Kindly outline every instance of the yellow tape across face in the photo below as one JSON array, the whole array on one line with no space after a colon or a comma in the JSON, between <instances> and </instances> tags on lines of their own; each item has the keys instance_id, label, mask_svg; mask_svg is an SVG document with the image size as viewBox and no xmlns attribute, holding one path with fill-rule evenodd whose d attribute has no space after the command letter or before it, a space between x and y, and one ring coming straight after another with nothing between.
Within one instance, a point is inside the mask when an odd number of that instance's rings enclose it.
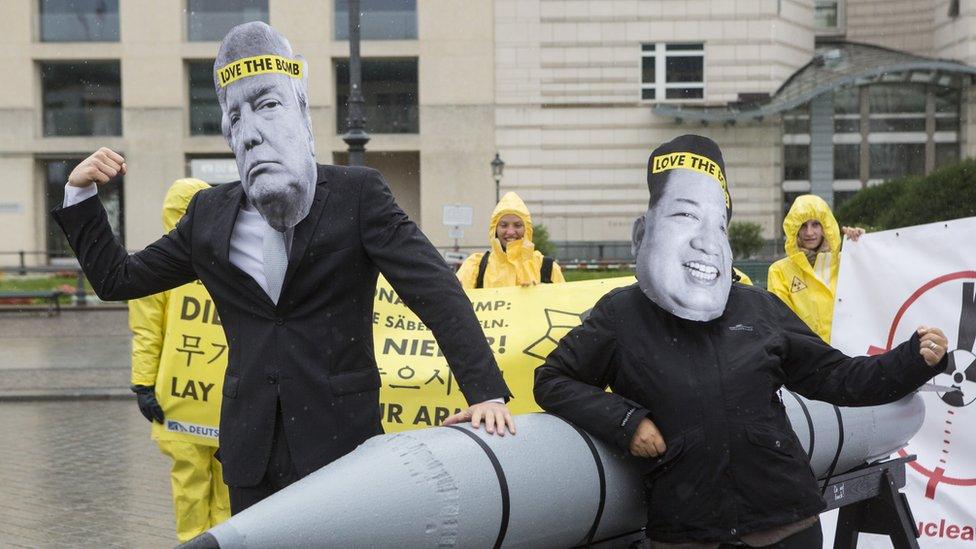
<instances>
[{"instance_id":1,"label":"yellow tape across face","mask_svg":"<svg viewBox=\"0 0 976 549\"><path fill-rule=\"evenodd\" d=\"M659 173L675 169L689 169L710 176L718 181L725 195L726 206L730 208L730 197L725 176L718 164L706 157L688 152L676 152L655 157L651 169L651 173Z\"/></svg>"},{"instance_id":2,"label":"yellow tape across face","mask_svg":"<svg viewBox=\"0 0 976 549\"><path fill-rule=\"evenodd\" d=\"M217 70L219 86L225 87L231 83L242 78L269 73L276 73L299 79L302 78L302 67L303 63L299 60L294 60L274 55L259 55L236 60L224 66Z\"/></svg>"}]
</instances>

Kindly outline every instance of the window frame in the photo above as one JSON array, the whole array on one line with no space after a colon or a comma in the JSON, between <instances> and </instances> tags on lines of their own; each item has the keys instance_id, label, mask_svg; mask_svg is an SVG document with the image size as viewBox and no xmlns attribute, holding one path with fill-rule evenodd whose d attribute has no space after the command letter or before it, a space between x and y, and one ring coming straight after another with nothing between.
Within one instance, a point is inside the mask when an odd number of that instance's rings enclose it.
<instances>
[{"instance_id":1,"label":"window frame","mask_svg":"<svg viewBox=\"0 0 976 549\"><path fill-rule=\"evenodd\" d=\"M640 75L640 84L638 92L638 99L643 103L703 103L706 99L706 42L642 42L640 46L640 62L638 67ZM699 57L702 63L701 82L686 81L682 82L667 82L667 61L669 57ZM668 89L701 89L702 98L667 98ZM645 82L643 78L643 64L645 58L654 58L654 83ZM668 46L674 46L695 47L695 49L668 50ZM644 90L654 90L654 98L643 98ZM644 46L654 46L653 50L646 50Z\"/></svg>"},{"instance_id":2,"label":"window frame","mask_svg":"<svg viewBox=\"0 0 976 549\"><path fill-rule=\"evenodd\" d=\"M34 18L34 41L38 43L55 44L116 44L121 42L121 0L116 0L115 11L116 26L114 39L86 40L45 40L44 33L44 0L34 0L35 17Z\"/></svg>"},{"instance_id":3,"label":"window frame","mask_svg":"<svg viewBox=\"0 0 976 549\"><path fill-rule=\"evenodd\" d=\"M186 128L186 135L190 137L204 137L204 138L223 135L220 125L220 120L218 117L218 130L214 133L194 133L193 116L192 78L191 73L193 64L199 64L208 63L212 66L214 59L202 58L183 58L184 78L184 83L186 114L185 118ZM215 91L214 104L219 108ZM212 68L210 72L212 74Z\"/></svg>"},{"instance_id":4,"label":"window frame","mask_svg":"<svg viewBox=\"0 0 976 549\"><path fill-rule=\"evenodd\" d=\"M836 36L846 34L846 4L845 0L814 0L812 24L816 36ZM816 13L818 5L828 5L833 3L836 14L836 21L835 26L830 27L817 25Z\"/></svg>"},{"instance_id":5,"label":"window frame","mask_svg":"<svg viewBox=\"0 0 976 549\"><path fill-rule=\"evenodd\" d=\"M89 60L83 59L53 59L43 58L34 61L38 95L38 135L44 139L59 138L106 138L123 137L125 133L124 107L122 86L123 80L121 58L110 58ZM118 102L117 107L118 133L71 133L67 134L57 133L48 133L46 120L48 115L47 95L48 91L45 82L45 67L57 65L67 66L74 65L100 65L114 64L118 72ZM90 122L94 129L94 116Z\"/></svg>"},{"instance_id":6,"label":"window frame","mask_svg":"<svg viewBox=\"0 0 976 549\"><path fill-rule=\"evenodd\" d=\"M191 0L182 0L184 13L182 17L183 33L183 41L187 43L206 43L221 42L222 38L231 29L227 29L221 37L207 38L195 38L191 36L193 25L191 25L191 17L192 13L190 4ZM271 24L271 0L259 0L265 2L264 11L265 19L243 19L231 27L250 21L261 21L267 24Z\"/></svg>"}]
</instances>

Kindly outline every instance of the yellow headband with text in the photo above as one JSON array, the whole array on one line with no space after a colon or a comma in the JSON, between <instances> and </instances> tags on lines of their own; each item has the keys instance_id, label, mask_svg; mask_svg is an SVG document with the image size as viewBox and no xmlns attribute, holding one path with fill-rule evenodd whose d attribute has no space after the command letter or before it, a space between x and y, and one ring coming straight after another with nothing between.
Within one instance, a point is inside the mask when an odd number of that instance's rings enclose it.
<instances>
[{"instance_id":1,"label":"yellow headband with text","mask_svg":"<svg viewBox=\"0 0 976 549\"><path fill-rule=\"evenodd\" d=\"M715 179L719 182L725 196L726 206L730 208L730 197L724 173L718 164L706 157L688 152L675 152L669 154L661 155L654 158L651 168L652 173L659 173L675 169L687 169L699 172Z\"/></svg>"},{"instance_id":2,"label":"yellow headband with text","mask_svg":"<svg viewBox=\"0 0 976 549\"><path fill-rule=\"evenodd\" d=\"M218 80L221 87L225 87L231 83L242 78L269 73L276 73L299 79L302 78L302 61L289 59L275 55L259 55L236 60L224 66L217 70Z\"/></svg>"}]
</instances>

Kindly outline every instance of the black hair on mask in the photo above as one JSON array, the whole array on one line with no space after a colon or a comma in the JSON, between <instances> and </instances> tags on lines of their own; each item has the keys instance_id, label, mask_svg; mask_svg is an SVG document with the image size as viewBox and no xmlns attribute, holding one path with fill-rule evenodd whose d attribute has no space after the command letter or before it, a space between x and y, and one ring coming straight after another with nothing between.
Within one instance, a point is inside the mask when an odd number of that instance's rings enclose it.
<instances>
[{"instance_id":1,"label":"black hair on mask","mask_svg":"<svg viewBox=\"0 0 976 549\"><path fill-rule=\"evenodd\" d=\"M648 209L653 207L663 193L670 171L680 168L694 170L714 178L717 185L721 186L725 195L727 219L731 220L731 200L725 177L725 164L720 148L713 140L699 135L685 134L659 146L652 152L648 160L647 181L650 197Z\"/></svg>"}]
</instances>

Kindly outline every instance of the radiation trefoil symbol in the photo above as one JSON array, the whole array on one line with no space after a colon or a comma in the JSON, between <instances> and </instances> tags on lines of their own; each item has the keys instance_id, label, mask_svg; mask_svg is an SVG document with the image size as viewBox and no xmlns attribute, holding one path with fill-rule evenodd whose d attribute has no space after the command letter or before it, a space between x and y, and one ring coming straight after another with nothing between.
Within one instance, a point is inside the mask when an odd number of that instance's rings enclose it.
<instances>
[{"instance_id":1,"label":"radiation trefoil symbol","mask_svg":"<svg viewBox=\"0 0 976 549\"><path fill-rule=\"evenodd\" d=\"M528 346L523 352L532 357L543 361L551 351L556 348L560 339L564 336L573 328L579 325L588 314L589 310L579 313L563 311L546 308L544 311L547 323L547 331L543 336Z\"/></svg>"},{"instance_id":2,"label":"radiation trefoil symbol","mask_svg":"<svg viewBox=\"0 0 976 549\"><path fill-rule=\"evenodd\" d=\"M948 463L952 448L953 433L962 430L953 423L962 423L960 414L976 400L976 356L974 350L976 341L976 271L960 271L935 278L916 290L900 307L893 320L889 330L887 342L884 347L869 346L868 355L879 354L891 349L900 323L915 303L934 290L951 291L954 284L945 286L950 283L959 283L961 302L957 331L953 335L951 326L944 326L947 337L955 336L955 349L949 351L947 370L933 379L934 385L949 388L937 393L942 402L946 404L946 418L942 426L944 433L939 462L929 469L916 461L908 463L914 470L928 479L924 496L933 500L939 483L957 486L976 486L976 472L969 474L970 479L947 475ZM903 448L898 452L903 458L910 454Z\"/></svg>"}]
</instances>

